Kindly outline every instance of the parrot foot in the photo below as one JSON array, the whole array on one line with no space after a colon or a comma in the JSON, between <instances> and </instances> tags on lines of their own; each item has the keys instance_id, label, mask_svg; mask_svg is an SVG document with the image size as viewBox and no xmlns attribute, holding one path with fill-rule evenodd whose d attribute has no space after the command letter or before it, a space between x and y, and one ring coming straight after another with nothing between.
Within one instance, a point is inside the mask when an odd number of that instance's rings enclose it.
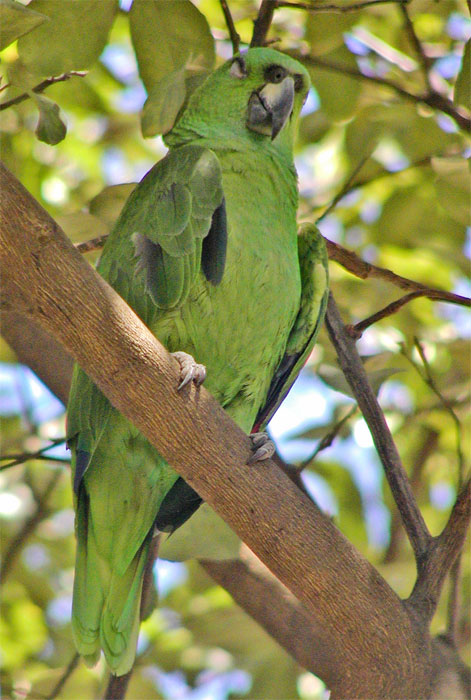
<instances>
[{"instance_id":1,"label":"parrot foot","mask_svg":"<svg viewBox=\"0 0 471 700\"><path fill-rule=\"evenodd\" d=\"M206 369L204 365L197 363L191 355L182 351L178 351L170 354L179 362L181 372L180 377L181 381L177 390L180 391L185 386L192 381L194 382L196 386L200 386L204 381L206 377Z\"/></svg>"},{"instance_id":2,"label":"parrot foot","mask_svg":"<svg viewBox=\"0 0 471 700\"><path fill-rule=\"evenodd\" d=\"M254 451L250 458L248 459L247 464L252 464L256 462L268 459L275 453L275 445L266 433L262 432L254 433L249 436L251 440Z\"/></svg>"}]
</instances>

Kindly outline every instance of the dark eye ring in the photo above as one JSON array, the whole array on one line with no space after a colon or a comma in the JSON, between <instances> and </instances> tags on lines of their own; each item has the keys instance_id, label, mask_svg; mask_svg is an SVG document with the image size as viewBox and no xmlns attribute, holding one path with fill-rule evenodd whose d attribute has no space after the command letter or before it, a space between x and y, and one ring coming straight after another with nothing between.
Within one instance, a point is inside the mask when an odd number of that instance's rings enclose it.
<instances>
[{"instance_id":1,"label":"dark eye ring","mask_svg":"<svg viewBox=\"0 0 471 700\"><path fill-rule=\"evenodd\" d=\"M296 92L298 92L302 90L304 86L304 82L303 77L301 74L296 74L292 77L294 77L294 87Z\"/></svg>"},{"instance_id":2,"label":"dark eye ring","mask_svg":"<svg viewBox=\"0 0 471 700\"><path fill-rule=\"evenodd\" d=\"M287 75L287 71L284 67L277 65L273 65L268 67L265 73L265 77L269 82L274 83L278 83L282 82Z\"/></svg>"}]
</instances>

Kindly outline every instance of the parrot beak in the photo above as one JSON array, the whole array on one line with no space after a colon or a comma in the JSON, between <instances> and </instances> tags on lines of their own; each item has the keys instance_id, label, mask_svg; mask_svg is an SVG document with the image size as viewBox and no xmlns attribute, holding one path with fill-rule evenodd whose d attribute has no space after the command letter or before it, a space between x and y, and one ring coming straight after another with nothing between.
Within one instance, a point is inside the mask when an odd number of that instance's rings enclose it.
<instances>
[{"instance_id":1,"label":"parrot beak","mask_svg":"<svg viewBox=\"0 0 471 700\"><path fill-rule=\"evenodd\" d=\"M268 83L264 85L262 89L253 92L249 100L246 126L255 132L270 136L273 141L285 124L292 112L294 101L294 80L290 75L279 83Z\"/></svg>"}]
</instances>

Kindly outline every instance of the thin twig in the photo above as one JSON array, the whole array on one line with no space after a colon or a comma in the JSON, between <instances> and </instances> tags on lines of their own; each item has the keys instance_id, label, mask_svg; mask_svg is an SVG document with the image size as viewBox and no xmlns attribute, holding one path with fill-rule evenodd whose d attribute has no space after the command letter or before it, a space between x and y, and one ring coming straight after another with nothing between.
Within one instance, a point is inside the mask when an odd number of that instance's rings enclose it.
<instances>
[{"instance_id":1,"label":"thin twig","mask_svg":"<svg viewBox=\"0 0 471 700\"><path fill-rule=\"evenodd\" d=\"M431 545L425 554L418 562L418 577L412 593L408 601L410 605L421 613L425 621L429 622L434 614L445 579L463 547L471 516L471 478L469 478L459 493L447 524L441 534L433 539Z\"/></svg>"},{"instance_id":2,"label":"thin twig","mask_svg":"<svg viewBox=\"0 0 471 700\"><path fill-rule=\"evenodd\" d=\"M108 233L84 242L75 244L76 249L82 254L94 251L103 247L109 235Z\"/></svg>"},{"instance_id":3,"label":"thin twig","mask_svg":"<svg viewBox=\"0 0 471 700\"><path fill-rule=\"evenodd\" d=\"M417 562L421 559L429 548L431 537L417 503L390 431L376 396L369 382L354 341L347 333L332 295L330 293L327 309L326 324L329 335L337 353L340 366L351 388L370 431L380 459L383 465L387 479L413 549Z\"/></svg>"},{"instance_id":4,"label":"thin twig","mask_svg":"<svg viewBox=\"0 0 471 700\"><path fill-rule=\"evenodd\" d=\"M432 374L431 369L422 346L417 337L414 337L414 345L420 356L425 374L420 371L413 359L405 350L404 346L402 346L402 353L415 368L423 380L438 398L445 410L450 416L455 426L456 438L456 446L458 462L458 489L462 486L465 465L464 462L464 456L462 448L461 432L462 428L461 423L450 402L442 393L438 387Z\"/></svg>"},{"instance_id":5,"label":"thin twig","mask_svg":"<svg viewBox=\"0 0 471 700\"><path fill-rule=\"evenodd\" d=\"M363 260L353 252L345 248L339 244L324 238L327 249L329 259L335 261L351 273L361 279L374 278L381 279L407 291L420 291L422 295L438 300L465 306L471 306L471 299L443 290L435 289L416 281L400 276L388 269L376 266Z\"/></svg>"},{"instance_id":6,"label":"thin twig","mask_svg":"<svg viewBox=\"0 0 471 700\"><path fill-rule=\"evenodd\" d=\"M430 65L430 61L424 50L422 43L418 37L408 11L407 5L403 3L400 4L400 9L404 19L406 32L413 47L420 61L422 72L426 84L431 90L429 73Z\"/></svg>"},{"instance_id":7,"label":"thin twig","mask_svg":"<svg viewBox=\"0 0 471 700\"><path fill-rule=\"evenodd\" d=\"M46 700L54 700L59 694L65 684L77 666L79 661L80 657L77 652L72 658L61 677L51 692L47 697Z\"/></svg>"},{"instance_id":8,"label":"thin twig","mask_svg":"<svg viewBox=\"0 0 471 700\"><path fill-rule=\"evenodd\" d=\"M264 46L266 43L266 39L273 17L274 12L277 6L276 0L262 0L256 20L254 22L254 28L250 47Z\"/></svg>"},{"instance_id":9,"label":"thin twig","mask_svg":"<svg viewBox=\"0 0 471 700\"><path fill-rule=\"evenodd\" d=\"M434 91L430 90L422 94L411 93L397 83L387 78L365 74L356 69L346 65L333 62L317 57L305 55L298 52L287 51L289 54L305 64L348 75L354 79L370 82L392 89L398 94L407 100L416 103L423 103L433 108L443 112L453 118L460 127L465 131L471 131L471 119L448 98Z\"/></svg>"},{"instance_id":10,"label":"thin twig","mask_svg":"<svg viewBox=\"0 0 471 700\"><path fill-rule=\"evenodd\" d=\"M297 469L298 473L302 472L316 457L321 451L330 447L342 428L357 411L358 409L357 405L353 405L341 420L338 421L329 432L325 434L319 442L312 454L304 460L301 463Z\"/></svg>"},{"instance_id":11,"label":"thin twig","mask_svg":"<svg viewBox=\"0 0 471 700\"><path fill-rule=\"evenodd\" d=\"M54 76L46 79L34 87L28 92L23 93L16 97L6 101L0 104L0 111L4 110L10 107L18 104L30 98L30 92L41 93L50 86L56 83L65 81L73 77L84 77L87 75L87 71L69 71L58 76Z\"/></svg>"},{"instance_id":12,"label":"thin twig","mask_svg":"<svg viewBox=\"0 0 471 700\"><path fill-rule=\"evenodd\" d=\"M46 459L50 461L55 461L64 462L64 459L45 456L44 453L56 446L62 444L66 441L66 437L62 438L51 440L51 444L34 452L26 452L19 454L0 456L0 460L10 459L11 461L0 467L0 472L11 467L16 466L32 459Z\"/></svg>"},{"instance_id":13,"label":"thin twig","mask_svg":"<svg viewBox=\"0 0 471 700\"><path fill-rule=\"evenodd\" d=\"M432 300L445 301L453 303L458 303L469 306L471 305L471 299L459 302L448 298L449 293L438 290L426 290L422 289L410 293L401 297L388 305L379 311L356 324L347 327L348 331L355 339L359 339L364 331L373 324L383 319L396 313L404 306L414 299L421 297L425 297Z\"/></svg>"},{"instance_id":14,"label":"thin twig","mask_svg":"<svg viewBox=\"0 0 471 700\"><path fill-rule=\"evenodd\" d=\"M17 534L11 541L7 550L4 555L1 576L2 583L4 584L21 550L29 536L31 535L42 520L48 516L47 503L63 472L59 470L55 470L47 484L45 489L37 500L35 509L31 516L27 519L23 526Z\"/></svg>"},{"instance_id":15,"label":"thin twig","mask_svg":"<svg viewBox=\"0 0 471 700\"><path fill-rule=\"evenodd\" d=\"M233 54L237 54L239 52L240 42L240 36L237 31L235 27L234 21L226 0L220 0L221 9L222 9L230 37L233 49Z\"/></svg>"},{"instance_id":16,"label":"thin twig","mask_svg":"<svg viewBox=\"0 0 471 700\"><path fill-rule=\"evenodd\" d=\"M316 220L316 225L321 221L335 208L338 203L346 194L352 187L355 178L361 170L369 158L369 154L363 157L355 167L341 189L337 194L332 200L325 210Z\"/></svg>"},{"instance_id":17,"label":"thin twig","mask_svg":"<svg viewBox=\"0 0 471 700\"><path fill-rule=\"evenodd\" d=\"M358 11L368 7L383 4L396 4L403 5L410 1L408 0L367 0L349 5L337 5L333 4L327 5L315 5L304 2L291 2L288 0L276 0L276 6L296 9L300 9L315 12L332 12L345 13Z\"/></svg>"}]
</instances>

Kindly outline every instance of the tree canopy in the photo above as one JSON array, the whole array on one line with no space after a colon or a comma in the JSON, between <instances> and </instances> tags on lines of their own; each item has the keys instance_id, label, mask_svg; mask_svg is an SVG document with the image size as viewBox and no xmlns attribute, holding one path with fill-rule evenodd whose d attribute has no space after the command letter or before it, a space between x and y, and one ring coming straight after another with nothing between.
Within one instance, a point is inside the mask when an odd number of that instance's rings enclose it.
<instances>
[{"instance_id":1,"label":"tree canopy","mask_svg":"<svg viewBox=\"0 0 471 700\"><path fill-rule=\"evenodd\" d=\"M267 43L300 59L310 71L313 86L303 112L296 153L301 199L298 220L317 222L329 249L332 296L326 328L290 396L269 428L279 448L278 465L333 519L333 523L401 598L409 598L445 644L469 661L470 557L455 558L463 544L468 515L470 434L469 400L470 192L469 166L471 27L468 4L460 0L363 1L141 0L31 0L30 4L0 0L2 79L0 89L2 161L92 263L133 186L166 151L160 135L170 129L195 86L214 68L240 48ZM69 621L74 557L72 497L64 443L64 408L25 367L28 363L62 400L67 393L71 362L58 345L47 348L39 329L14 315L24 310L7 282L0 361L0 405L3 439L0 506L3 559L3 690L8 697L92 698L103 692L107 682L104 665L90 671L75 657ZM297 602L227 530L220 550L236 562L209 561L212 544L201 543L200 563L158 563L159 604L144 621L128 697L178 697L325 698L321 659L328 645L298 590ZM454 682L441 697L464 697L463 670L454 657ZM281 630L283 599L298 626ZM20 191L4 188L4 212L10 212ZM63 296L75 288L79 267L71 268ZM185 541L176 539L170 557L185 558ZM260 604L264 597L278 607L278 622ZM311 641L316 661L303 656ZM352 616L362 616L351 600ZM305 650L295 648L298 633Z\"/></svg>"}]
</instances>

